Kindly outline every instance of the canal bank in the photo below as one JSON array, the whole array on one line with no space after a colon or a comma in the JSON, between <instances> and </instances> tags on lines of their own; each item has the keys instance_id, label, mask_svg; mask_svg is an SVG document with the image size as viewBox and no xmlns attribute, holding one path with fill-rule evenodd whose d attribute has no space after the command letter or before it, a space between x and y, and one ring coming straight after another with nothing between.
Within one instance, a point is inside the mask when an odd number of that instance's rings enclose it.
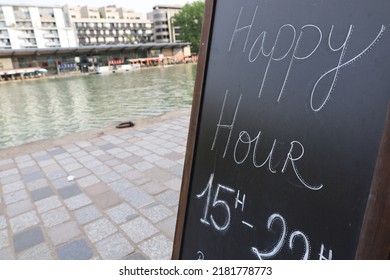
<instances>
[{"instance_id":1,"label":"canal bank","mask_svg":"<svg viewBox=\"0 0 390 280\"><path fill-rule=\"evenodd\" d=\"M105 127L127 121L135 121L169 112L191 107L196 68L196 64L184 64L172 66L148 68L121 73L94 75L71 76L55 79L43 79L23 81L19 83L0 84L0 149L17 146L27 142L59 137L81 131Z\"/></svg>"},{"instance_id":2,"label":"canal bank","mask_svg":"<svg viewBox=\"0 0 390 280\"><path fill-rule=\"evenodd\" d=\"M186 109L155 117L137 121L133 128L118 129L111 127L104 129L96 129L57 138L0 150L0 259L169 259L171 254L187 137L190 109Z\"/></svg>"}]
</instances>

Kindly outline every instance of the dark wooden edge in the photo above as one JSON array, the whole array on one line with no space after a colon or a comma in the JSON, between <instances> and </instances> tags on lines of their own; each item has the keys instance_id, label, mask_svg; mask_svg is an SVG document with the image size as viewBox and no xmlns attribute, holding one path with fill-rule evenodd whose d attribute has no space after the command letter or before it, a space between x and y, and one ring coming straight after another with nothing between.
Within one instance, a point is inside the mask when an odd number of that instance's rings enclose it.
<instances>
[{"instance_id":1,"label":"dark wooden edge","mask_svg":"<svg viewBox=\"0 0 390 280\"><path fill-rule=\"evenodd\" d=\"M390 259L390 105L389 103L385 126L377 159L374 174L368 199L363 223L360 234L358 246L355 258L360 259L372 260L373 259Z\"/></svg>"},{"instance_id":2,"label":"dark wooden edge","mask_svg":"<svg viewBox=\"0 0 390 280\"><path fill-rule=\"evenodd\" d=\"M178 212L176 226L173 248L172 257L173 260L178 260L180 257L182 238L185 222L190 183L192 171L193 156L194 156L199 116L205 75L207 64L209 38L211 31L215 0L206 0L205 5L205 10L201 38L201 42L199 50L199 55L195 85L189 129L186 152L180 195Z\"/></svg>"}]
</instances>

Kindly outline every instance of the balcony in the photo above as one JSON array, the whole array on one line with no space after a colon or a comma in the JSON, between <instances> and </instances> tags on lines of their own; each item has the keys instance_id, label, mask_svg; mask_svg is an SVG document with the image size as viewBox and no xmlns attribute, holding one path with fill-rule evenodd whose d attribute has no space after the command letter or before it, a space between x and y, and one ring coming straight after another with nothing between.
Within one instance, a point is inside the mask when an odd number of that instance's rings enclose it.
<instances>
[{"instance_id":1,"label":"balcony","mask_svg":"<svg viewBox=\"0 0 390 280\"><path fill-rule=\"evenodd\" d=\"M57 33L46 33L42 36L45 38L59 38L59 34Z\"/></svg>"},{"instance_id":2,"label":"balcony","mask_svg":"<svg viewBox=\"0 0 390 280\"><path fill-rule=\"evenodd\" d=\"M27 42L23 42L25 43L21 43L20 46L23 48L37 48L37 44L35 43Z\"/></svg>"},{"instance_id":3,"label":"balcony","mask_svg":"<svg viewBox=\"0 0 390 280\"><path fill-rule=\"evenodd\" d=\"M61 46L60 42L48 42L44 44L46 45L44 46L49 47L61 47Z\"/></svg>"},{"instance_id":4,"label":"balcony","mask_svg":"<svg viewBox=\"0 0 390 280\"><path fill-rule=\"evenodd\" d=\"M18 35L19 40L20 39L31 38L35 38L35 34L25 33Z\"/></svg>"},{"instance_id":5,"label":"balcony","mask_svg":"<svg viewBox=\"0 0 390 280\"><path fill-rule=\"evenodd\" d=\"M55 22L56 20L54 16L54 14L49 14L47 15L40 15L41 22Z\"/></svg>"},{"instance_id":6,"label":"balcony","mask_svg":"<svg viewBox=\"0 0 390 280\"><path fill-rule=\"evenodd\" d=\"M10 49L11 47L11 45L9 44L5 44L1 42L0 43L0 49Z\"/></svg>"},{"instance_id":7,"label":"balcony","mask_svg":"<svg viewBox=\"0 0 390 280\"><path fill-rule=\"evenodd\" d=\"M47 29L57 29L55 22L42 22L42 28Z\"/></svg>"},{"instance_id":8,"label":"balcony","mask_svg":"<svg viewBox=\"0 0 390 280\"><path fill-rule=\"evenodd\" d=\"M0 33L0 39L8 39L9 38L9 34L7 33Z\"/></svg>"}]
</instances>

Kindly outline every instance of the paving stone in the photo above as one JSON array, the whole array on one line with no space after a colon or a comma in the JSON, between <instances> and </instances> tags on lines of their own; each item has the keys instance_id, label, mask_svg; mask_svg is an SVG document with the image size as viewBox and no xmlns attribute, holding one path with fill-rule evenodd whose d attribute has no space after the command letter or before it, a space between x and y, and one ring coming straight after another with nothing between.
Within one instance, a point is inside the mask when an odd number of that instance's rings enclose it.
<instances>
[{"instance_id":1,"label":"paving stone","mask_svg":"<svg viewBox=\"0 0 390 280\"><path fill-rule=\"evenodd\" d=\"M66 199L72 197L73 197L82 193L79 187L75 184L73 184L73 185L59 189L58 188L58 192L62 199Z\"/></svg>"},{"instance_id":2,"label":"paving stone","mask_svg":"<svg viewBox=\"0 0 390 280\"><path fill-rule=\"evenodd\" d=\"M8 177L9 176L19 174L19 172L17 168L11 168L13 169L8 169L0 172L0 178Z\"/></svg>"},{"instance_id":3,"label":"paving stone","mask_svg":"<svg viewBox=\"0 0 390 280\"><path fill-rule=\"evenodd\" d=\"M66 177L62 177L64 178L60 178L51 182L56 189L58 189L69 186L75 183L73 182L68 181Z\"/></svg>"},{"instance_id":4,"label":"paving stone","mask_svg":"<svg viewBox=\"0 0 390 280\"><path fill-rule=\"evenodd\" d=\"M125 203L123 203L119 205L111 208L111 209L105 211L108 216L117 224L121 224L128 221L132 219L138 215L136 211L128 205Z\"/></svg>"},{"instance_id":5,"label":"paving stone","mask_svg":"<svg viewBox=\"0 0 390 280\"><path fill-rule=\"evenodd\" d=\"M92 258L94 254L90 246L85 239L79 239L66 244L61 246L56 249L56 253L57 253L59 259L64 260L87 260Z\"/></svg>"},{"instance_id":6,"label":"paving stone","mask_svg":"<svg viewBox=\"0 0 390 280\"><path fill-rule=\"evenodd\" d=\"M3 165L13 164L15 162L11 159L3 159L5 160L0 160L0 166Z\"/></svg>"},{"instance_id":7,"label":"paving stone","mask_svg":"<svg viewBox=\"0 0 390 280\"><path fill-rule=\"evenodd\" d=\"M58 171L53 171L49 173L47 173L47 178L50 180L54 180L62 178L66 178L68 173L63 170L56 170Z\"/></svg>"},{"instance_id":8,"label":"paving stone","mask_svg":"<svg viewBox=\"0 0 390 280\"><path fill-rule=\"evenodd\" d=\"M2 187L3 194L6 194L20 190L26 187L22 181L17 181L3 186Z\"/></svg>"},{"instance_id":9,"label":"paving stone","mask_svg":"<svg viewBox=\"0 0 390 280\"><path fill-rule=\"evenodd\" d=\"M48 173L59 171L63 171L62 167L55 161L53 163L47 166L42 167L42 169L45 174L50 174Z\"/></svg>"},{"instance_id":10,"label":"paving stone","mask_svg":"<svg viewBox=\"0 0 390 280\"><path fill-rule=\"evenodd\" d=\"M177 163L174 161L169 160L164 158L165 159L158 160L153 163L163 169L167 169L172 167L176 165Z\"/></svg>"},{"instance_id":11,"label":"paving stone","mask_svg":"<svg viewBox=\"0 0 390 280\"><path fill-rule=\"evenodd\" d=\"M114 166L113 169L117 172L121 174L122 173L127 172L133 169L133 168L126 164L119 164L121 165Z\"/></svg>"},{"instance_id":12,"label":"paving stone","mask_svg":"<svg viewBox=\"0 0 390 280\"><path fill-rule=\"evenodd\" d=\"M117 260L121 259L130 254L134 252L134 248L123 235L118 233L103 240L96 243L96 246L97 250L102 258L102 259L111 260Z\"/></svg>"},{"instance_id":13,"label":"paving stone","mask_svg":"<svg viewBox=\"0 0 390 280\"><path fill-rule=\"evenodd\" d=\"M134 165L137 163L144 161L141 157L137 156L133 155L135 156L130 156L125 159L126 163L133 166Z\"/></svg>"},{"instance_id":14,"label":"paving stone","mask_svg":"<svg viewBox=\"0 0 390 280\"><path fill-rule=\"evenodd\" d=\"M20 169L22 169L28 167L35 166L36 164L37 163L33 160L29 160L29 161L22 162L18 162L17 165Z\"/></svg>"},{"instance_id":15,"label":"paving stone","mask_svg":"<svg viewBox=\"0 0 390 280\"><path fill-rule=\"evenodd\" d=\"M20 174L13 174L15 175L11 175L6 177L0 177L0 185L4 185L18 181L22 180L21 179L21 178Z\"/></svg>"},{"instance_id":16,"label":"paving stone","mask_svg":"<svg viewBox=\"0 0 390 280\"><path fill-rule=\"evenodd\" d=\"M51 260L54 258L51 254L50 248L45 244L43 243L38 245L31 248L27 249L19 254L18 257L19 260Z\"/></svg>"},{"instance_id":17,"label":"paving stone","mask_svg":"<svg viewBox=\"0 0 390 280\"><path fill-rule=\"evenodd\" d=\"M91 152L90 153L91 155L96 157L99 156L105 155L106 153L98 148L98 149Z\"/></svg>"},{"instance_id":18,"label":"paving stone","mask_svg":"<svg viewBox=\"0 0 390 280\"><path fill-rule=\"evenodd\" d=\"M82 233L78 225L75 221L68 221L70 222L63 223L53 227L47 230L48 235L50 239L55 246L65 243L81 235Z\"/></svg>"},{"instance_id":19,"label":"paving stone","mask_svg":"<svg viewBox=\"0 0 390 280\"><path fill-rule=\"evenodd\" d=\"M118 180L122 178L122 177L115 172L110 172L105 174L104 174L100 176L100 178L103 182L108 183L110 183Z\"/></svg>"},{"instance_id":20,"label":"paving stone","mask_svg":"<svg viewBox=\"0 0 390 280\"><path fill-rule=\"evenodd\" d=\"M33 166L25 167L27 168L22 168L20 169L20 173L23 175L33 174L34 173L39 172L42 170L38 166L34 164Z\"/></svg>"},{"instance_id":21,"label":"paving stone","mask_svg":"<svg viewBox=\"0 0 390 280\"><path fill-rule=\"evenodd\" d=\"M24 213L9 220L13 233L16 233L35 225L36 225L40 222L38 216L37 216L35 211L30 211L25 213Z\"/></svg>"},{"instance_id":22,"label":"paving stone","mask_svg":"<svg viewBox=\"0 0 390 280\"><path fill-rule=\"evenodd\" d=\"M68 157L63 159L58 160L58 163L62 166L64 166L78 163L78 161L72 157Z\"/></svg>"},{"instance_id":23,"label":"paving stone","mask_svg":"<svg viewBox=\"0 0 390 280\"><path fill-rule=\"evenodd\" d=\"M81 163L82 161L80 159L85 156L89 156L90 158L90 155L85 151L81 150L79 151L78 151L74 153L72 153L72 155L73 157L78 159Z\"/></svg>"},{"instance_id":24,"label":"paving stone","mask_svg":"<svg viewBox=\"0 0 390 280\"><path fill-rule=\"evenodd\" d=\"M63 167L67 172L71 172L75 170L79 169L83 167L81 164L77 163L72 163L64 166Z\"/></svg>"},{"instance_id":25,"label":"paving stone","mask_svg":"<svg viewBox=\"0 0 390 280\"><path fill-rule=\"evenodd\" d=\"M143 254L139 252L137 252L130 254L123 258L125 260L147 260L150 259Z\"/></svg>"},{"instance_id":26,"label":"paving stone","mask_svg":"<svg viewBox=\"0 0 390 280\"><path fill-rule=\"evenodd\" d=\"M90 145L92 146L85 147L84 150L90 153L92 153L94 151L100 150L100 148L94 145Z\"/></svg>"},{"instance_id":27,"label":"paving stone","mask_svg":"<svg viewBox=\"0 0 390 280\"><path fill-rule=\"evenodd\" d=\"M23 178L24 182L28 183L29 182L35 181L39 179L45 178L45 174L43 172L39 171L37 172L36 172L28 174L23 175Z\"/></svg>"},{"instance_id":28,"label":"paving stone","mask_svg":"<svg viewBox=\"0 0 390 280\"><path fill-rule=\"evenodd\" d=\"M110 154L115 156L117 155L125 152L126 151L122 149L117 147L115 147L113 148L106 151L106 152Z\"/></svg>"},{"instance_id":29,"label":"paving stone","mask_svg":"<svg viewBox=\"0 0 390 280\"><path fill-rule=\"evenodd\" d=\"M55 156L56 156L66 153L66 151L64 149L60 148L55 148L47 150L50 155Z\"/></svg>"},{"instance_id":30,"label":"paving stone","mask_svg":"<svg viewBox=\"0 0 390 280\"><path fill-rule=\"evenodd\" d=\"M169 168L166 170L168 171L174 175L180 178L182 178L183 172L183 164L176 164L176 165Z\"/></svg>"},{"instance_id":31,"label":"paving stone","mask_svg":"<svg viewBox=\"0 0 390 280\"><path fill-rule=\"evenodd\" d=\"M151 182L151 179L147 177L142 177L138 178L133 180L133 181L136 187L137 186L141 186L147 183Z\"/></svg>"},{"instance_id":32,"label":"paving stone","mask_svg":"<svg viewBox=\"0 0 390 280\"><path fill-rule=\"evenodd\" d=\"M149 155L143 157L143 158L148 161L152 163L156 163L155 162L163 159L164 158L155 154L151 154Z\"/></svg>"},{"instance_id":33,"label":"paving stone","mask_svg":"<svg viewBox=\"0 0 390 280\"><path fill-rule=\"evenodd\" d=\"M113 158L110 159L105 161L105 163L106 165L111 167L116 166L122 163L118 160Z\"/></svg>"},{"instance_id":34,"label":"paving stone","mask_svg":"<svg viewBox=\"0 0 390 280\"><path fill-rule=\"evenodd\" d=\"M49 186L49 184L47 180L43 178L44 179L39 179L35 181L27 183L27 189L31 191L32 191L43 188Z\"/></svg>"},{"instance_id":35,"label":"paving stone","mask_svg":"<svg viewBox=\"0 0 390 280\"><path fill-rule=\"evenodd\" d=\"M77 180L77 182L80 186L84 188L89 186L94 185L100 182L99 178L98 178L94 175L90 175L88 176Z\"/></svg>"},{"instance_id":36,"label":"paving stone","mask_svg":"<svg viewBox=\"0 0 390 280\"><path fill-rule=\"evenodd\" d=\"M94 197L94 201L100 208L105 209L109 208L122 202L123 201L117 193L112 191L107 191L107 192L97 195Z\"/></svg>"},{"instance_id":37,"label":"paving stone","mask_svg":"<svg viewBox=\"0 0 390 280\"><path fill-rule=\"evenodd\" d=\"M40 227L36 226L37 227L34 227L14 235L13 238L13 243L15 252L18 253L41 243L45 241L43 233Z\"/></svg>"},{"instance_id":38,"label":"paving stone","mask_svg":"<svg viewBox=\"0 0 390 280\"><path fill-rule=\"evenodd\" d=\"M136 169L142 172L143 171L145 171L155 167L156 166L146 161L142 161L133 165Z\"/></svg>"},{"instance_id":39,"label":"paving stone","mask_svg":"<svg viewBox=\"0 0 390 280\"><path fill-rule=\"evenodd\" d=\"M134 187L123 191L119 194L134 207L137 209L141 208L154 202L155 201L153 197L151 196L146 192L138 188Z\"/></svg>"},{"instance_id":40,"label":"paving stone","mask_svg":"<svg viewBox=\"0 0 390 280\"><path fill-rule=\"evenodd\" d=\"M111 189L104 183L99 183L85 188L83 189L89 196L93 197L102 193L109 191Z\"/></svg>"},{"instance_id":41,"label":"paving stone","mask_svg":"<svg viewBox=\"0 0 390 280\"><path fill-rule=\"evenodd\" d=\"M165 219L170 216L174 215L174 212L169 209L166 207L160 204L158 205L157 205L140 209L140 212L145 216L151 221L154 223L160 222L160 221Z\"/></svg>"},{"instance_id":42,"label":"paving stone","mask_svg":"<svg viewBox=\"0 0 390 280\"><path fill-rule=\"evenodd\" d=\"M171 190L168 190L164 192L157 195L156 194L156 198L164 204L170 207L174 207L174 206L178 205L179 199L179 192Z\"/></svg>"},{"instance_id":43,"label":"paving stone","mask_svg":"<svg viewBox=\"0 0 390 280\"><path fill-rule=\"evenodd\" d=\"M138 243L150 237L158 232L158 229L156 228L149 222L144 218L142 217L138 217L120 226L120 227L129 237L134 243Z\"/></svg>"},{"instance_id":44,"label":"paving stone","mask_svg":"<svg viewBox=\"0 0 390 280\"><path fill-rule=\"evenodd\" d=\"M159 235L157 236L152 238L144 242L139 245L140 248L150 259L155 260L170 260L172 254L173 242L163 235Z\"/></svg>"},{"instance_id":45,"label":"paving stone","mask_svg":"<svg viewBox=\"0 0 390 280\"><path fill-rule=\"evenodd\" d=\"M31 192L31 196L33 201L37 201L51 196L54 194L51 188L50 187L46 187L44 188L38 189Z\"/></svg>"},{"instance_id":46,"label":"paving stone","mask_svg":"<svg viewBox=\"0 0 390 280\"><path fill-rule=\"evenodd\" d=\"M108 184L112 189L113 190L117 192L120 192L124 190L129 188L134 187L128 180L124 179L120 179L120 180L113 182L112 182Z\"/></svg>"},{"instance_id":47,"label":"paving stone","mask_svg":"<svg viewBox=\"0 0 390 280\"><path fill-rule=\"evenodd\" d=\"M39 160L38 165L43 168L46 167L47 167L56 163L57 162L53 159L47 159L49 160L40 161Z\"/></svg>"},{"instance_id":48,"label":"paving stone","mask_svg":"<svg viewBox=\"0 0 390 280\"><path fill-rule=\"evenodd\" d=\"M43 161L51 159L51 156L45 152L39 152L34 154L33 155L34 159L39 162L39 161Z\"/></svg>"},{"instance_id":49,"label":"paving stone","mask_svg":"<svg viewBox=\"0 0 390 280\"><path fill-rule=\"evenodd\" d=\"M5 216L0 216L0 229L3 229L7 227L7 224Z\"/></svg>"},{"instance_id":50,"label":"paving stone","mask_svg":"<svg viewBox=\"0 0 390 280\"><path fill-rule=\"evenodd\" d=\"M102 217L102 213L97 209L95 205L90 205L83 208L74 211L74 214L78 222L82 225L86 224L92 221Z\"/></svg>"},{"instance_id":51,"label":"paving stone","mask_svg":"<svg viewBox=\"0 0 390 280\"><path fill-rule=\"evenodd\" d=\"M10 247L7 247L3 249L0 249L0 260L13 260L14 258L13 253L11 251Z\"/></svg>"},{"instance_id":52,"label":"paving stone","mask_svg":"<svg viewBox=\"0 0 390 280\"><path fill-rule=\"evenodd\" d=\"M172 239L174 238L176 223L176 215L175 215L159 222L156 226L161 232L165 233L166 236Z\"/></svg>"},{"instance_id":53,"label":"paving stone","mask_svg":"<svg viewBox=\"0 0 390 280\"><path fill-rule=\"evenodd\" d=\"M89 141L79 141L75 143L77 145L82 148L84 148L88 147L92 145Z\"/></svg>"},{"instance_id":54,"label":"paving stone","mask_svg":"<svg viewBox=\"0 0 390 280\"><path fill-rule=\"evenodd\" d=\"M25 200L17 202L9 205L8 204L6 208L7 210L7 215L10 217L14 217L19 215L25 212L27 212L33 209L33 205L29 198Z\"/></svg>"},{"instance_id":55,"label":"paving stone","mask_svg":"<svg viewBox=\"0 0 390 280\"><path fill-rule=\"evenodd\" d=\"M39 213L43 213L50 210L61 206L61 203L57 196L50 196L52 197L45 198L41 200L34 202L35 206L36 205L38 212Z\"/></svg>"},{"instance_id":56,"label":"paving stone","mask_svg":"<svg viewBox=\"0 0 390 280\"><path fill-rule=\"evenodd\" d=\"M76 170L75 170L70 173L69 174L69 175L74 176L75 179L79 179L86 176L91 174L91 171L89 169L85 168L81 168Z\"/></svg>"},{"instance_id":57,"label":"paving stone","mask_svg":"<svg viewBox=\"0 0 390 280\"><path fill-rule=\"evenodd\" d=\"M109 173L110 172L112 172L112 169L107 166L102 164L102 165L95 167L92 169L91 170L94 174L98 176Z\"/></svg>"},{"instance_id":58,"label":"paving stone","mask_svg":"<svg viewBox=\"0 0 390 280\"><path fill-rule=\"evenodd\" d=\"M27 192L23 189L22 190L18 190L18 191L6 194L3 195L4 201L6 205L8 205L19 201L24 200L28 198L28 196Z\"/></svg>"},{"instance_id":59,"label":"paving stone","mask_svg":"<svg viewBox=\"0 0 390 280\"><path fill-rule=\"evenodd\" d=\"M69 153L65 151L66 152L56 155L52 156L58 161L63 160L71 157L70 153Z\"/></svg>"},{"instance_id":60,"label":"paving stone","mask_svg":"<svg viewBox=\"0 0 390 280\"><path fill-rule=\"evenodd\" d=\"M101 144L100 148L105 151L111 150L112 149L116 147L116 146L110 143L106 143L108 144L102 145Z\"/></svg>"},{"instance_id":61,"label":"paving stone","mask_svg":"<svg viewBox=\"0 0 390 280\"><path fill-rule=\"evenodd\" d=\"M136 155L142 157L146 156L151 154L151 151L145 149L138 147L140 148L136 148L138 149L131 151Z\"/></svg>"},{"instance_id":62,"label":"paving stone","mask_svg":"<svg viewBox=\"0 0 390 280\"><path fill-rule=\"evenodd\" d=\"M82 207L92 203L92 202L85 194L81 194L64 200L65 203L70 210L74 210Z\"/></svg>"},{"instance_id":63,"label":"paving stone","mask_svg":"<svg viewBox=\"0 0 390 280\"><path fill-rule=\"evenodd\" d=\"M8 230L7 229L3 229L1 230L0 231L0 250L8 246L9 246Z\"/></svg>"},{"instance_id":64,"label":"paving stone","mask_svg":"<svg viewBox=\"0 0 390 280\"><path fill-rule=\"evenodd\" d=\"M165 182L164 181L164 185L175 191L180 191L181 187L181 183L182 183L181 179L177 178L174 178L172 179Z\"/></svg>"},{"instance_id":65,"label":"paving stone","mask_svg":"<svg viewBox=\"0 0 390 280\"><path fill-rule=\"evenodd\" d=\"M150 177L152 180L161 182L165 182L175 177L170 173L157 167L155 168L153 168L144 172L146 176Z\"/></svg>"},{"instance_id":66,"label":"paving stone","mask_svg":"<svg viewBox=\"0 0 390 280\"><path fill-rule=\"evenodd\" d=\"M103 165L103 163L102 162L95 159L88 161L83 163L84 166L92 170L97 167Z\"/></svg>"},{"instance_id":67,"label":"paving stone","mask_svg":"<svg viewBox=\"0 0 390 280\"><path fill-rule=\"evenodd\" d=\"M64 222L68 221L70 218L70 217L65 207L61 207L59 208L53 209L42 214L41 215L42 220L45 226L49 228Z\"/></svg>"},{"instance_id":68,"label":"paving stone","mask_svg":"<svg viewBox=\"0 0 390 280\"><path fill-rule=\"evenodd\" d=\"M147 183L143 185L142 184L142 189L148 193L152 195L155 195L160 193L168 189L167 188L167 187L159 183L154 181L151 181Z\"/></svg>"},{"instance_id":69,"label":"paving stone","mask_svg":"<svg viewBox=\"0 0 390 280\"><path fill-rule=\"evenodd\" d=\"M145 177L145 174L137 170L132 170L125 173L122 173L122 176L130 180L130 181L137 180L137 179Z\"/></svg>"},{"instance_id":70,"label":"paving stone","mask_svg":"<svg viewBox=\"0 0 390 280\"><path fill-rule=\"evenodd\" d=\"M107 219L103 218L86 225L84 228L85 231L90 240L95 243L111 235L117 231L116 227Z\"/></svg>"}]
</instances>

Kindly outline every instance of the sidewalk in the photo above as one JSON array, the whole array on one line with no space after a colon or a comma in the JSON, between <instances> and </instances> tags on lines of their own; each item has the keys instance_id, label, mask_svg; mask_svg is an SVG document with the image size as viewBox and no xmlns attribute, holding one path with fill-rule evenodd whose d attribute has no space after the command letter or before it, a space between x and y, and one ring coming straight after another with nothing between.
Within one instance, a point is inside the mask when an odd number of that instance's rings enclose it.
<instances>
[{"instance_id":1,"label":"sidewalk","mask_svg":"<svg viewBox=\"0 0 390 280\"><path fill-rule=\"evenodd\" d=\"M138 121L134 127L123 129L110 129L77 134L59 139L44 141L4 150L0 150L0 259L170 259L173 241L190 114L188 109L148 120Z\"/></svg>"}]
</instances>

